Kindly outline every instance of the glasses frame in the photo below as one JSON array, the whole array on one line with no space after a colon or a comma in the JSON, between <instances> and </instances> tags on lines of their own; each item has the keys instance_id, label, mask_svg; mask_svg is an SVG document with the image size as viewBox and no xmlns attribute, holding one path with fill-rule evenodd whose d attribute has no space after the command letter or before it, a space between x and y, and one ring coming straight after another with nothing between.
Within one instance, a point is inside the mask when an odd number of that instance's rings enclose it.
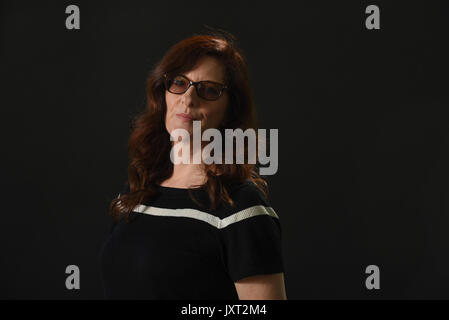
<instances>
[{"instance_id":1,"label":"glasses frame","mask_svg":"<svg viewBox=\"0 0 449 320\"><path fill-rule=\"evenodd\" d=\"M224 84L218 82L207 80L199 81L195 82L186 77L185 75L181 74L177 74L170 78L166 72L163 76L164 76L165 80L164 82L166 90L171 93L176 94L183 94L188 91L188 89L192 86L194 86L196 92L199 97L205 100L211 101L215 101L219 99L222 95L224 91L224 90L228 89L228 86ZM198 88L198 84L202 84L200 83L212 83L216 84L220 86L220 91L218 97L215 99L208 99L202 96L199 92ZM169 90L168 80L173 80L176 76L181 76L189 82L189 84L184 92L173 92Z\"/></svg>"}]
</instances>

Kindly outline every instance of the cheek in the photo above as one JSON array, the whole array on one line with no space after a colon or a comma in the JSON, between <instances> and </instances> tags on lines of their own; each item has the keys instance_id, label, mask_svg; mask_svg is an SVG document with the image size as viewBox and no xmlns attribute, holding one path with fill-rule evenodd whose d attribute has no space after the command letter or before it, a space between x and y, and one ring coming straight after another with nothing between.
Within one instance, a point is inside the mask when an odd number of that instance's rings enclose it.
<instances>
[{"instance_id":1,"label":"cheek","mask_svg":"<svg viewBox=\"0 0 449 320\"><path fill-rule=\"evenodd\" d=\"M171 123L173 118L173 114L174 104L173 98L166 94L165 99L166 103L166 107L165 124L168 130L171 131Z\"/></svg>"},{"instance_id":2,"label":"cheek","mask_svg":"<svg viewBox=\"0 0 449 320\"><path fill-rule=\"evenodd\" d=\"M167 113L168 115L173 109L174 103L173 98L170 94L169 96L166 92L165 99L166 103Z\"/></svg>"},{"instance_id":3,"label":"cheek","mask_svg":"<svg viewBox=\"0 0 449 320\"><path fill-rule=\"evenodd\" d=\"M176 110L175 106L177 105L176 99L177 98L172 96L174 95L166 95L166 113L165 118L166 124L169 123L170 123L177 119L176 118L175 116Z\"/></svg>"}]
</instances>

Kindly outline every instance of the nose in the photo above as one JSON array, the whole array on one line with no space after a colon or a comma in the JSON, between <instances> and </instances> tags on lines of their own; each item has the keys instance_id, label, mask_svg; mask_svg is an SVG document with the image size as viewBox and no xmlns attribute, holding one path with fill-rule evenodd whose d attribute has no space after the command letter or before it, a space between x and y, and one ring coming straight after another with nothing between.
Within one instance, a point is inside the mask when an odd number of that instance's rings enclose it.
<instances>
[{"instance_id":1,"label":"nose","mask_svg":"<svg viewBox=\"0 0 449 320\"><path fill-rule=\"evenodd\" d=\"M182 94L182 102L187 106L196 106L198 103L198 99L199 97L197 96L195 87L192 84L184 94Z\"/></svg>"}]
</instances>

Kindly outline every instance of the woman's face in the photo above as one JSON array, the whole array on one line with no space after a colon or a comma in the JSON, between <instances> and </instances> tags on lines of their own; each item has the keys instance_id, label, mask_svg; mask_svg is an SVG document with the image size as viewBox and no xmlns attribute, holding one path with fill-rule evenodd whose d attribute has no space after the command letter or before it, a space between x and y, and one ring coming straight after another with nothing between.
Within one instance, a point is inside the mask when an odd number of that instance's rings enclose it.
<instances>
[{"instance_id":1,"label":"woman's face","mask_svg":"<svg viewBox=\"0 0 449 320\"><path fill-rule=\"evenodd\" d=\"M184 94L174 94L166 91L165 95L167 108L165 123L168 133L177 128L182 128L186 130L191 134L193 133L193 120L201 120L201 130L203 131L209 128L218 128L221 124L225 117L229 97L225 89L222 94L217 100L211 101L203 99L197 95L195 88L193 84ZM196 66L190 71L181 74L194 82L207 80L225 84L225 70L220 61L213 57L205 56L197 62ZM189 115L194 119L187 119L179 115L183 113Z\"/></svg>"}]
</instances>

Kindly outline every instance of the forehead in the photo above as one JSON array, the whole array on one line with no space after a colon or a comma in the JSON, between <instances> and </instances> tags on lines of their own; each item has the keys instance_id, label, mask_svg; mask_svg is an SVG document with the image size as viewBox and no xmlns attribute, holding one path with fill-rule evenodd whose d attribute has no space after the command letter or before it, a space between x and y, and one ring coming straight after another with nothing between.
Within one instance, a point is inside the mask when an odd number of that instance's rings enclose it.
<instances>
[{"instance_id":1,"label":"forehead","mask_svg":"<svg viewBox=\"0 0 449 320\"><path fill-rule=\"evenodd\" d=\"M217 59L213 57L205 56L200 59L193 68L192 70L182 73L186 76L193 81L203 81L207 80L212 81L223 83L225 82L225 69L222 63Z\"/></svg>"}]
</instances>

